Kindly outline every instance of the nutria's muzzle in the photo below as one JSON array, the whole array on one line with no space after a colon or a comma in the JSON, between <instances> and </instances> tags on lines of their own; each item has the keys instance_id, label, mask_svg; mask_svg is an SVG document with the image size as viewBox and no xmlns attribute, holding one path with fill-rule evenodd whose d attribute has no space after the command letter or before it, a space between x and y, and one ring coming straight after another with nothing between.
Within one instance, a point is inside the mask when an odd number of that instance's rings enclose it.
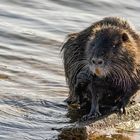
<instances>
[{"instance_id":1,"label":"nutria's muzzle","mask_svg":"<svg viewBox=\"0 0 140 140\"><path fill-rule=\"evenodd\" d=\"M104 75L104 70L103 72L104 66L104 60L100 58L93 57L91 60L91 64L90 69L93 74L94 76L94 74L99 77L105 76Z\"/></svg>"},{"instance_id":2,"label":"nutria's muzzle","mask_svg":"<svg viewBox=\"0 0 140 140\"><path fill-rule=\"evenodd\" d=\"M103 65L104 65L104 60L100 58L94 58L96 57L92 58L92 62L95 66L99 66L99 67Z\"/></svg>"}]
</instances>

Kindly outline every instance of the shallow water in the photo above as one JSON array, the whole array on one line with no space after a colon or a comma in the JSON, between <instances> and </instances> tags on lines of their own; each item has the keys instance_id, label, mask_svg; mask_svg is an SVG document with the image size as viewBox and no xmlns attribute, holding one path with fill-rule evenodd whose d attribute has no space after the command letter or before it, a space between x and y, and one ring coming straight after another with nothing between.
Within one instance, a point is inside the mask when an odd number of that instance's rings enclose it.
<instances>
[{"instance_id":1,"label":"shallow water","mask_svg":"<svg viewBox=\"0 0 140 140\"><path fill-rule=\"evenodd\" d=\"M137 29L140 29L140 22L139 18L140 8L140 0L129 0L125 1L119 0L114 1L112 0L42 0L0 0L0 140L24 140L22 139L31 140L52 140L57 138L59 128L69 125L70 118L67 115L67 106L63 101L67 98L68 91L65 80L60 50L61 44L68 33L79 31L85 28L95 21L100 19L105 16L122 16L127 18L134 23ZM140 139L140 130L132 132L134 140Z\"/></svg>"}]
</instances>

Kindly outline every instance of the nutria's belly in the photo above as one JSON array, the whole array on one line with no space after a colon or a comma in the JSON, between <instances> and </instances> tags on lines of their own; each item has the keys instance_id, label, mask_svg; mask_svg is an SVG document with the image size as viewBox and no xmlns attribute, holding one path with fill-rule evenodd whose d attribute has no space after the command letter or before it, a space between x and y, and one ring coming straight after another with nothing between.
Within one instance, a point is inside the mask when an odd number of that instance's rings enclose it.
<instances>
[{"instance_id":1,"label":"nutria's belly","mask_svg":"<svg viewBox=\"0 0 140 140\"><path fill-rule=\"evenodd\" d=\"M101 79L97 77L93 77L93 86L95 87L95 91L99 99L99 105L102 106L106 105L109 106L115 106L119 100L122 96L123 95L123 91L117 87L115 87L109 79Z\"/></svg>"}]
</instances>

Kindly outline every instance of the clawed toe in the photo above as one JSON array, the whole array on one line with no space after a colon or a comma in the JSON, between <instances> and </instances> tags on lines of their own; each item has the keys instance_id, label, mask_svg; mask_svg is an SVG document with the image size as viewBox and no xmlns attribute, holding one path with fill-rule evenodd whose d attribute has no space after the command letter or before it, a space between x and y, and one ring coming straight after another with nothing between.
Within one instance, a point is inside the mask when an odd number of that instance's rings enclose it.
<instances>
[{"instance_id":1,"label":"clawed toe","mask_svg":"<svg viewBox=\"0 0 140 140\"><path fill-rule=\"evenodd\" d=\"M119 114L126 114L126 112L125 107L121 107L119 110Z\"/></svg>"},{"instance_id":2,"label":"clawed toe","mask_svg":"<svg viewBox=\"0 0 140 140\"><path fill-rule=\"evenodd\" d=\"M119 114L126 114L125 105L126 104L121 103L123 104L118 105L118 110Z\"/></svg>"},{"instance_id":3,"label":"clawed toe","mask_svg":"<svg viewBox=\"0 0 140 140\"><path fill-rule=\"evenodd\" d=\"M100 115L101 117L101 113L99 112L97 112L93 114L90 113L86 115L85 114L82 118L82 121L93 120L99 117Z\"/></svg>"},{"instance_id":4,"label":"clawed toe","mask_svg":"<svg viewBox=\"0 0 140 140\"><path fill-rule=\"evenodd\" d=\"M127 101L122 99L121 99L117 105L119 114L126 114L125 105L126 107Z\"/></svg>"},{"instance_id":5,"label":"clawed toe","mask_svg":"<svg viewBox=\"0 0 140 140\"><path fill-rule=\"evenodd\" d=\"M84 115L81 120L83 121L92 120L90 119L94 119L97 118L93 115Z\"/></svg>"},{"instance_id":6,"label":"clawed toe","mask_svg":"<svg viewBox=\"0 0 140 140\"><path fill-rule=\"evenodd\" d=\"M126 114L126 111L124 106L118 107L119 106L115 106L113 107L112 107L111 111L115 111L119 113L120 114Z\"/></svg>"}]
</instances>

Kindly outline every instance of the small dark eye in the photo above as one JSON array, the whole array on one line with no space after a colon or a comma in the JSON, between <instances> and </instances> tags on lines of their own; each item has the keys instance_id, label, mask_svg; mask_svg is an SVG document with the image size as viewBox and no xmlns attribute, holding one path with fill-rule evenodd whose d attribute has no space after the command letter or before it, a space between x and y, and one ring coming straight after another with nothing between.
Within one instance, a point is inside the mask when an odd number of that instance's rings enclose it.
<instances>
[{"instance_id":1,"label":"small dark eye","mask_svg":"<svg viewBox=\"0 0 140 140\"><path fill-rule=\"evenodd\" d=\"M116 45L113 45L113 48L116 48Z\"/></svg>"},{"instance_id":2,"label":"small dark eye","mask_svg":"<svg viewBox=\"0 0 140 140\"><path fill-rule=\"evenodd\" d=\"M116 52L117 45L113 45L112 50L114 55Z\"/></svg>"}]
</instances>

